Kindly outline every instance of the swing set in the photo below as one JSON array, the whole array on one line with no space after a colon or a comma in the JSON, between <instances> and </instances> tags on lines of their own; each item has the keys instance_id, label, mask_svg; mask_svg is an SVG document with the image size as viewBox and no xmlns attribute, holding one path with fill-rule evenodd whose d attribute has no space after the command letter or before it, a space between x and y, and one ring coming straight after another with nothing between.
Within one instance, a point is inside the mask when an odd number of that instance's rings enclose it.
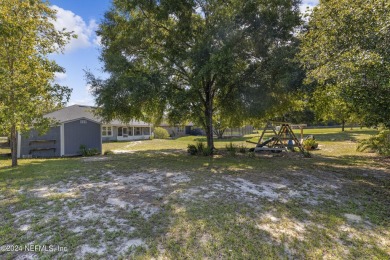
<instances>
[{"instance_id":1,"label":"swing set","mask_svg":"<svg viewBox=\"0 0 390 260\"><path fill-rule=\"evenodd\" d=\"M296 146L304 155L308 154L304 148L302 144L303 140L303 128L308 125L303 124L295 125L288 123L268 122L263 130L263 131L254 149L254 152L269 151L275 153L289 150L293 151ZM299 128L300 130L301 140L298 139L291 128ZM272 137L266 140L263 139L267 133L272 133Z\"/></svg>"}]
</instances>

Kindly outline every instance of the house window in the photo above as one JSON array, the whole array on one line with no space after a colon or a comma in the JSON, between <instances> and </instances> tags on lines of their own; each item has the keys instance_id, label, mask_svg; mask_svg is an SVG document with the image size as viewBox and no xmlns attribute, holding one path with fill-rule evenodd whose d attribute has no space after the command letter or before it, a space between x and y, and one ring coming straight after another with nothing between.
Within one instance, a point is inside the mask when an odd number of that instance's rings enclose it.
<instances>
[{"instance_id":1,"label":"house window","mask_svg":"<svg viewBox=\"0 0 390 260\"><path fill-rule=\"evenodd\" d=\"M102 135L103 137L107 137L112 136L112 127L110 126L102 126Z\"/></svg>"},{"instance_id":2,"label":"house window","mask_svg":"<svg viewBox=\"0 0 390 260\"><path fill-rule=\"evenodd\" d=\"M87 124L87 120L80 120L80 123L83 124Z\"/></svg>"},{"instance_id":3,"label":"house window","mask_svg":"<svg viewBox=\"0 0 390 260\"><path fill-rule=\"evenodd\" d=\"M144 135L150 135L150 128L148 127L144 127L142 128L143 134Z\"/></svg>"},{"instance_id":4,"label":"house window","mask_svg":"<svg viewBox=\"0 0 390 260\"><path fill-rule=\"evenodd\" d=\"M141 127L135 127L134 130L134 135L137 135L135 136L140 135L141 135Z\"/></svg>"}]
</instances>

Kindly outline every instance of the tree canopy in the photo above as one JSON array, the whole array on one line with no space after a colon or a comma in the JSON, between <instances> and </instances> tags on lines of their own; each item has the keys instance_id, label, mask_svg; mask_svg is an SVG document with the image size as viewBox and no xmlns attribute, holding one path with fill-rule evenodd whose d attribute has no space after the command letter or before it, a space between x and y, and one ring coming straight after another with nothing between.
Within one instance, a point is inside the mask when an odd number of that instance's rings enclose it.
<instances>
[{"instance_id":1,"label":"tree canopy","mask_svg":"<svg viewBox=\"0 0 390 260\"><path fill-rule=\"evenodd\" d=\"M300 75L290 73L293 63L292 59L296 45L293 35L293 29L300 24L298 0L256 0L246 1L232 0L228 1L216 0L153 0L114 0L111 10L107 12L98 32L102 39L103 48L101 56L105 71L111 75L107 80L101 80L87 72L88 82L92 85L100 114L106 119L118 118L125 121L135 118L152 121L157 121L164 116L174 123L189 120L204 127L207 135L208 146L213 149L213 118L224 117L224 122L235 122L251 117L263 116L268 109L279 103L280 99L276 97L295 84Z\"/></svg>"},{"instance_id":2,"label":"tree canopy","mask_svg":"<svg viewBox=\"0 0 390 260\"><path fill-rule=\"evenodd\" d=\"M326 0L321 2L313 11L310 17L307 31L302 38L300 57L303 65L307 71L307 82L313 82L318 85L317 91L322 107L329 106L343 114L357 114L368 125L383 124L390 128L390 2L385 0Z\"/></svg>"},{"instance_id":3,"label":"tree canopy","mask_svg":"<svg viewBox=\"0 0 390 260\"><path fill-rule=\"evenodd\" d=\"M49 121L42 116L49 110L61 106L68 99L70 92L68 88L54 83L54 73L64 70L54 62L48 59L47 55L60 50L71 36L71 33L56 30L51 22L55 17L55 11L50 8L47 2L35 0L26 1L14 0L2 0L0 7L0 122L1 132L10 136L12 157L12 165L16 167L17 132L22 133L27 131L32 127L39 129L47 128Z\"/></svg>"}]
</instances>

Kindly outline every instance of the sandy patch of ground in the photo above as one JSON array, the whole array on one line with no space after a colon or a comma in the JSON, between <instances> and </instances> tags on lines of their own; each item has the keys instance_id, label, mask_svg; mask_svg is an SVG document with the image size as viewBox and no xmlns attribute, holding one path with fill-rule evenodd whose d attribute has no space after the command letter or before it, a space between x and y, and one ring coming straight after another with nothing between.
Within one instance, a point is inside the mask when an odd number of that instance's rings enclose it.
<instances>
[{"instance_id":1,"label":"sandy patch of ground","mask_svg":"<svg viewBox=\"0 0 390 260\"><path fill-rule=\"evenodd\" d=\"M123 150L117 149L119 150L113 150L111 151L115 154L129 154L134 153L137 151L127 150Z\"/></svg>"},{"instance_id":2,"label":"sandy patch of ground","mask_svg":"<svg viewBox=\"0 0 390 260\"><path fill-rule=\"evenodd\" d=\"M160 198L171 194L171 189L179 185L188 183L192 180L187 174L180 172L141 172L124 175L113 171L108 171L97 175L85 176L81 178L64 181L49 185L39 185L27 190L21 190L20 193L34 198L46 200L44 204L46 208L45 212L39 205L33 206L27 210L15 211L11 214L15 217L15 225L20 231L29 232L36 217L44 213L38 224L44 226L38 231L45 234L37 236L37 242L45 240L50 232L49 222L58 219L62 227L66 227L68 231L82 237L92 232L94 234L88 239L95 239L96 243L92 245L83 243L77 246L76 255L82 258L89 255L106 256L109 250L116 253L112 258L128 253L129 249L141 246L145 246L145 242L140 238L131 236L137 230L128 216L135 212L146 221L161 210L162 202L159 202ZM106 232L115 234L115 241L105 241Z\"/></svg>"},{"instance_id":3,"label":"sandy patch of ground","mask_svg":"<svg viewBox=\"0 0 390 260\"><path fill-rule=\"evenodd\" d=\"M312 212L303 208L315 206L328 199L337 203L342 200L338 193L349 180L341 180L334 176L328 177L315 176L297 172L292 172L289 178L261 176L248 178L244 175L231 176L223 175L218 175L202 180L195 173L187 172L177 172L155 171L128 173L118 172L113 170L93 174L79 178L74 177L54 184L46 185L38 185L28 190L21 190L20 193L44 201L44 205L33 205L28 209L11 211L15 219L14 226L20 231L28 233L36 243L43 241L50 241L51 235L50 228L60 226L82 241L76 247L76 255L81 258L91 256L113 259L127 254L137 247L147 247L146 242L138 235L139 229L138 221L145 222L163 210L164 205L173 200L183 203L182 207L178 206L177 210L181 209L185 211L184 205L189 202L219 199L245 203L257 209L264 203L288 203L292 201L300 201L305 215L312 216ZM272 212L262 212L257 219L256 228L271 234L273 240L282 243L285 238L302 241L308 228L312 223L276 215ZM352 225L359 224L366 225L366 234L371 229L362 216L348 213L339 217L346 219L341 228L358 237L362 237L364 232L354 229ZM388 234L383 234L380 239L383 246L389 246ZM33 228L37 223L36 217L42 216L37 222L42 227L37 231ZM207 234L201 238L201 243L207 243L209 238ZM371 231L373 236L377 235L375 231ZM85 161L89 164L94 161Z\"/></svg>"}]
</instances>

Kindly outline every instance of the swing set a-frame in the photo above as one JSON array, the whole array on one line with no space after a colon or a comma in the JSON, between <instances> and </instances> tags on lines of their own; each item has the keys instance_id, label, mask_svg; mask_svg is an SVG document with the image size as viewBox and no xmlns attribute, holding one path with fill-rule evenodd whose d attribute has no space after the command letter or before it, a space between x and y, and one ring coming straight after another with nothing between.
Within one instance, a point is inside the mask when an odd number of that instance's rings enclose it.
<instances>
[{"instance_id":1,"label":"swing set a-frame","mask_svg":"<svg viewBox=\"0 0 390 260\"><path fill-rule=\"evenodd\" d=\"M292 126L301 128L301 141L303 138L303 127L307 125L294 125L287 123L268 122L265 127L254 149L255 152L267 151L274 152L279 152L291 150L294 150L294 147L296 147L305 155L309 154L307 152L292 130ZM265 140L263 139L267 133L271 133L273 135L269 139ZM276 124L280 125L279 129L276 128Z\"/></svg>"}]
</instances>

